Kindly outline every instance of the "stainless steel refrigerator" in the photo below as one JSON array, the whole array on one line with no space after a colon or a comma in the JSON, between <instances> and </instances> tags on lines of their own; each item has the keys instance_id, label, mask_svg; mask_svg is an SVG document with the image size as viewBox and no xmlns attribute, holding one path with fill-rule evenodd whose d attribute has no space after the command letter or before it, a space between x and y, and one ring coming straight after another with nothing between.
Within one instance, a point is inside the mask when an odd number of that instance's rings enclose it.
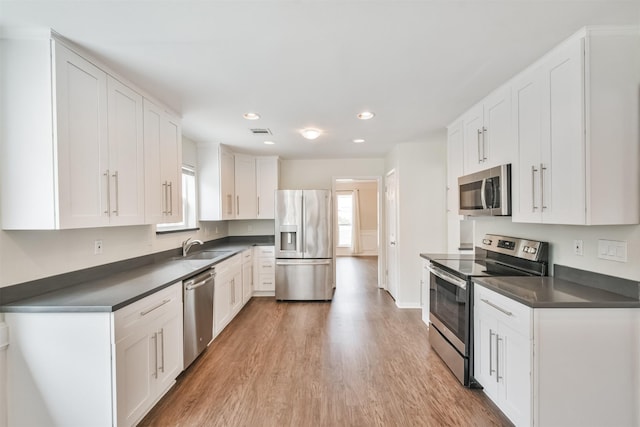
<instances>
[{"instance_id":1,"label":"stainless steel refrigerator","mask_svg":"<svg viewBox=\"0 0 640 427\"><path fill-rule=\"evenodd\" d=\"M276 274L275 295L277 300L332 300L334 285L333 231L332 222L333 213L331 190L276 190L275 211Z\"/></svg>"}]
</instances>

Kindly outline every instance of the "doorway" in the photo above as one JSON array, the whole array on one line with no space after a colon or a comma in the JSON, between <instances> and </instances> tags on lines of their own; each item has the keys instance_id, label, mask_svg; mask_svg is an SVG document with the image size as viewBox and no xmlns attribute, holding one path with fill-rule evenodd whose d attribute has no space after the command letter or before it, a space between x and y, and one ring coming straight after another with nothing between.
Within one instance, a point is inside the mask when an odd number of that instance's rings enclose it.
<instances>
[{"instance_id":1,"label":"doorway","mask_svg":"<svg viewBox=\"0 0 640 427\"><path fill-rule=\"evenodd\" d=\"M383 268L380 264L380 245L382 234L382 212L381 177L371 176L350 176L346 177L333 177L334 208L334 248L336 257L375 257L377 265L378 280L378 287L384 287L382 274Z\"/></svg>"}]
</instances>

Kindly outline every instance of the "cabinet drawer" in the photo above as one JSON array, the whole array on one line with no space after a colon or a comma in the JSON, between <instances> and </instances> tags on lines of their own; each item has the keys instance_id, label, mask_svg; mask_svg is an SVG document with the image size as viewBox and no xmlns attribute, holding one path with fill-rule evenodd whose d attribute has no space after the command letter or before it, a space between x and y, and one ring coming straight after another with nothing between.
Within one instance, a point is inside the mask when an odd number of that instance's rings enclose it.
<instances>
[{"instance_id":1,"label":"cabinet drawer","mask_svg":"<svg viewBox=\"0 0 640 427\"><path fill-rule=\"evenodd\" d=\"M261 257L269 257L274 258L275 256L275 247L273 246L257 246L255 247L256 251L256 256Z\"/></svg>"},{"instance_id":2,"label":"cabinet drawer","mask_svg":"<svg viewBox=\"0 0 640 427\"><path fill-rule=\"evenodd\" d=\"M474 306L478 313L483 312L498 319L507 325L515 331L531 339L532 314L533 309L503 295L499 294L475 283Z\"/></svg>"},{"instance_id":3,"label":"cabinet drawer","mask_svg":"<svg viewBox=\"0 0 640 427\"><path fill-rule=\"evenodd\" d=\"M258 273L261 274L275 274L275 261L273 260L264 260L260 259L258 263Z\"/></svg>"},{"instance_id":4,"label":"cabinet drawer","mask_svg":"<svg viewBox=\"0 0 640 427\"><path fill-rule=\"evenodd\" d=\"M275 279L273 274L260 274L258 280L258 284L255 288L262 290L275 290Z\"/></svg>"},{"instance_id":5,"label":"cabinet drawer","mask_svg":"<svg viewBox=\"0 0 640 427\"><path fill-rule=\"evenodd\" d=\"M140 328L145 326L156 319L166 314L176 310L180 310L182 303L182 283L178 282L166 288L114 312L114 334L116 342L126 337Z\"/></svg>"}]
</instances>

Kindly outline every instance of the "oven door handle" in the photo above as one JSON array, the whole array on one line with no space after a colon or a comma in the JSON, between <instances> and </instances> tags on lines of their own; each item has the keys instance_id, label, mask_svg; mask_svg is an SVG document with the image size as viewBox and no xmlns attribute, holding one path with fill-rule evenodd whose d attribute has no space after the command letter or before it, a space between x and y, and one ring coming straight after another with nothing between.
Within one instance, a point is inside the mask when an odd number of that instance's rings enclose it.
<instances>
[{"instance_id":1,"label":"oven door handle","mask_svg":"<svg viewBox=\"0 0 640 427\"><path fill-rule=\"evenodd\" d=\"M428 269L431 273L440 278L462 289L466 290L467 286L467 282L464 280L434 266L430 265Z\"/></svg>"}]
</instances>

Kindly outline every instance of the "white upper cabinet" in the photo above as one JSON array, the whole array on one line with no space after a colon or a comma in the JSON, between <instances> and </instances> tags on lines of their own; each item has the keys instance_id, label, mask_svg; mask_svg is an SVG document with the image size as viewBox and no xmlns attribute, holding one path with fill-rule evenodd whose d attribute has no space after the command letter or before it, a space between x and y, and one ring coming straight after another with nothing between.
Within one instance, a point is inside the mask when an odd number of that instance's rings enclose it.
<instances>
[{"instance_id":1,"label":"white upper cabinet","mask_svg":"<svg viewBox=\"0 0 640 427\"><path fill-rule=\"evenodd\" d=\"M256 175L257 197L257 219L275 219L275 192L279 187L279 159L276 157L256 157Z\"/></svg>"},{"instance_id":2,"label":"white upper cabinet","mask_svg":"<svg viewBox=\"0 0 640 427\"><path fill-rule=\"evenodd\" d=\"M179 120L151 101L144 99L144 128L145 202L146 222L150 224L178 222L182 220L182 184L181 180L182 148L181 129Z\"/></svg>"},{"instance_id":3,"label":"white upper cabinet","mask_svg":"<svg viewBox=\"0 0 640 427\"><path fill-rule=\"evenodd\" d=\"M518 160L513 168L513 221L581 225L636 224L640 219L640 194L638 133L639 115L637 89L640 85L640 39L637 30L587 30L580 32L560 45L513 80L513 95L514 139L518 147Z\"/></svg>"},{"instance_id":4,"label":"white upper cabinet","mask_svg":"<svg viewBox=\"0 0 640 427\"><path fill-rule=\"evenodd\" d=\"M221 144L215 145L201 144L198 148L199 220L215 220L240 219L274 219L274 193L278 185L278 157L256 157L248 155L233 153L228 147Z\"/></svg>"},{"instance_id":5,"label":"white upper cabinet","mask_svg":"<svg viewBox=\"0 0 640 427\"><path fill-rule=\"evenodd\" d=\"M257 215L256 176L256 168L255 157L246 155L235 154L234 159L234 164L235 204L236 219L255 219Z\"/></svg>"},{"instance_id":6,"label":"white upper cabinet","mask_svg":"<svg viewBox=\"0 0 640 427\"><path fill-rule=\"evenodd\" d=\"M515 147L512 140L511 123L511 89L509 85L505 85L494 92L462 116L463 127L464 151L463 155L464 175L503 164L513 162L515 151Z\"/></svg>"},{"instance_id":7,"label":"white upper cabinet","mask_svg":"<svg viewBox=\"0 0 640 427\"><path fill-rule=\"evenodd\" d=\"M108 105L108 121L109 165L105 171L107 182L108 201L107 206L112 225L131 225L144 223L144 162L143 139L143 99L141 95L112 77L107 75Z\"/></svg>"},{"instance_id":8,"label":"white upper cabinet","mask_svg":"<svg viewBox=\"0 0 640 427\"><path fill-rule=\"evenodd\" d=\"M123 79L115 78L94 61L81 56L71 44L52 34L49 38L25 40L3 39L0 43L0 67L5 80L12 82L2 90L1 126L4 132L0 156L2 229L47 230L145 224L145 187L143 125L143 98L131 85L123 84ZM174 130L165 129L166 134L173 132L173 143L178 148L167 157L177 166L181 155L179 121L174 121ZM179 213L181 184L179 178L173 196L175 204L173 211Z\"/></svg>"}]
</instances>

